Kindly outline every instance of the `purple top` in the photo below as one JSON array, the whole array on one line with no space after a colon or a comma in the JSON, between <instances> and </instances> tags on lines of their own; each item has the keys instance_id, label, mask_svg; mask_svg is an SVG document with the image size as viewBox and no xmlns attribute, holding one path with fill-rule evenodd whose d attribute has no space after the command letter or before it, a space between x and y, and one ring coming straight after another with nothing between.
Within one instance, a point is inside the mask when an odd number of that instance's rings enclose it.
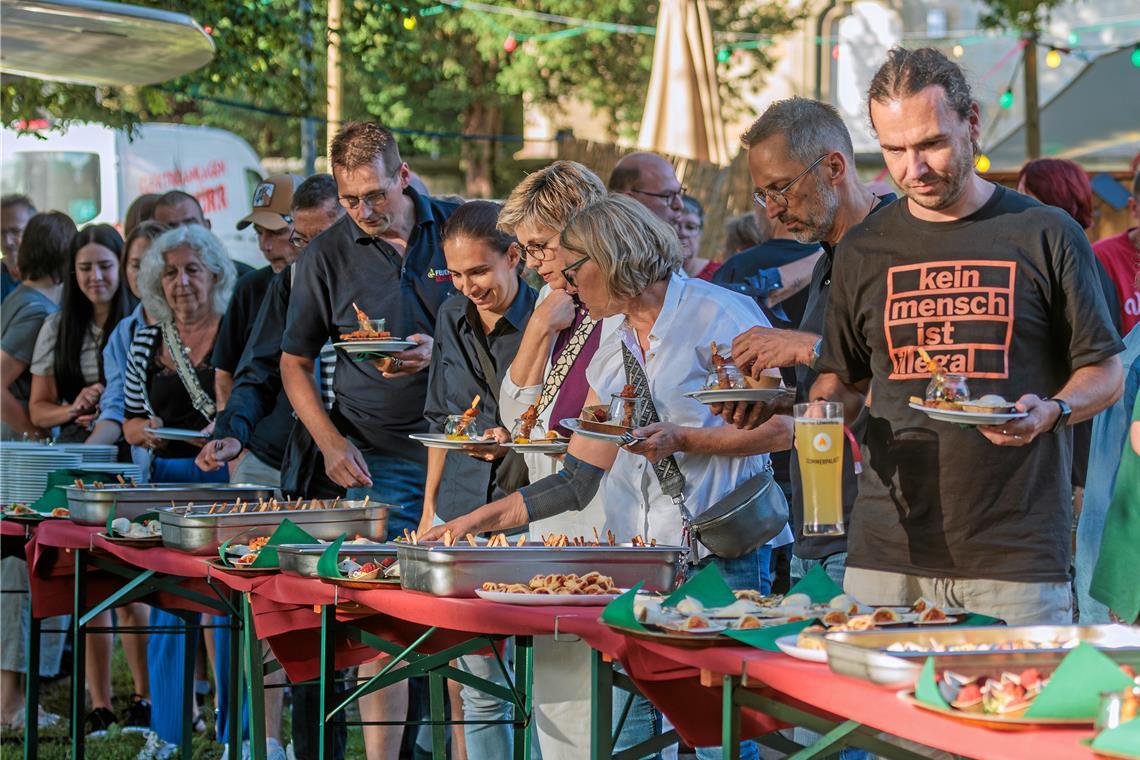
<instances>
[{"instance_id":1,"label":"purple top","mask_svg":"<svg viewBox=\"0 0 1140 760\"><path fill-rule=\"evenodd\" d=\"M552 404L550 429L555 430L561 435L568 437L573 433L559 424L561 419L578 417L585 402L589 389L589 385L586 376L586 370L599 346L601 338L600 321L595 326L563 382ZM577 305L574 320L569 327L560 332L555 342L552 358L552 366L556 364L562 353L568 346L570 339L588 314L586 308L575 299Z\"/></svg>"}]
</instances>

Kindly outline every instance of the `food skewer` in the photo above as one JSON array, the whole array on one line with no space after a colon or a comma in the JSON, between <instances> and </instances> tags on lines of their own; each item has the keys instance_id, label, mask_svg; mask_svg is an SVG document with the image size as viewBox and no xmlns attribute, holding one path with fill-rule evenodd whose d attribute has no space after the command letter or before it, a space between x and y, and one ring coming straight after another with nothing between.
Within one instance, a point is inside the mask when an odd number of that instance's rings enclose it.
<instances>
[{"instance_id":1,"label":"food skewer","mask_svg":"<svg viewBox=\"0 0 1140 760\"><path fill-rule=\"evenodd\" d=\"M462 436L467 428L474 420L478 413L476 408L481 400L481 396L476 394L473 398L470 406L463 414L456 426L455 431L455 436Z\"/></svg>"}]
</instances>

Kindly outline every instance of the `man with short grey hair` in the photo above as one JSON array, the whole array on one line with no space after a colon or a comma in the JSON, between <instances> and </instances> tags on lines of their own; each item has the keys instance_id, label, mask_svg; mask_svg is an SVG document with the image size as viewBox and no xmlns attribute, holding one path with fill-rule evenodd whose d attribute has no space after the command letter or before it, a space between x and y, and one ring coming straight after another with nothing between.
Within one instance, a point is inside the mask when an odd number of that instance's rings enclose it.
<instances>
[{"instance_id":1,"label":"man with short grey hair","mask_svg":"<svg viewBox=\"0 0 1140 760\"><path fill-rule=\"evenodd\" d=\"M818 241L823 250L812 271L807 300L798 331L756 326L734 339L732 355L738 366L756 376L769 367L796 367L796 402L807 401L815 370L830 291L835 248L846 232L873 212L894 200L894 195L878 197L856 176L852 143L846 127L834 106L814 100L797 97L774 102L742 137L755 187L754 198L771 221L781 223L798 242ZM839 584L843 582L847 548L845 536L804 536L803 531L803 497L796 458L791 456L792 510L795 532L791 573L794 581L818 564ZM743 427L750 427L774 413L791 414L792 397L786 395L780 404L727 407L723 416ZM858 488L849 443L844 458L843 489L845 520L849 515ZM857 438L861 437L866 420L864 414L852 426Z\"/></svg>"},{"instance_id":2,"label":"man with short grey hair","mask_svg":"<svg viewBox=\"0 0 1140 760\"><path fill-rule=\"evenodd\" d=\"M631 196L676 230L679 226L683 210L683 197L686 191L678 179L672 165L659 155L647 152L635 152L625 156L617 163L612 171L608 185L610 191Z\"/></svg>"}]
</instances>

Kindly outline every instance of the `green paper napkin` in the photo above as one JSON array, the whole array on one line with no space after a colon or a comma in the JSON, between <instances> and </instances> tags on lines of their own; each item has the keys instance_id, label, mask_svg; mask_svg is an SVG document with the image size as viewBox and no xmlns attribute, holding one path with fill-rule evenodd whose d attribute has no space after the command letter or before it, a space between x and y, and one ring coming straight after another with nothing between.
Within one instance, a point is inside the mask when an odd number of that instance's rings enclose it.
<instances>
[{"instance_id":1,"label":"green paper napkin","mask_svg":"<svg viewBox=\"0 0 1140 760\"><path fill-rule=\"evenodd\" d=\"M716 565L709 564L671 594L664 602L662 606L674 606L687 597L692 597L698 600L705 608L728 606L736 601L735 595L724 579Z\"/></svg>"},{"instance_id":2,"label":"green paper napkin","mask_svg":"<svg viewBox=\"0 0 1140 760\"><path fill-rule=\"evenodd\" d=\"M1027 718L1095 718L1099 709L1101 691L1122 691L1130 686L1131 680L1113 660L1090 644L1081 643L1065 656L1050 678L1048 683L1034 700L1025 714Z\"/></svg>"},{"instance_id":3,"label":"green paper napkin","mask_svg":"<svg viewBox=\"0 0 1140 760\"><path fill-rule=\"evenodd\" d=\"M600 617L601 621L615 627L624 628L644 632L648 631L637 619L634 607L634 599L638 591L644 583L640 582L631 589L609 603L603 610Z\"/></svg>"},{"instance_id":4,"label":"green paper napkin","mask_svg":"<svg viewBox=\"0 0 1140 760\"><path fill-rule=\"evenodd\" d=\"M86 484L91 484L97 481L104 482L108 480L114 480L114 475L103 471L99 472L80 468L67 468L56 470L48 474L44 494L36 501L27 506L46 515L56 508L69 508L67 494L63 487L73 485L75 480L80 480Z\"/></svg>"},{"instance_id":5,"label":"green paper napkin","mask_svg":"<svg viewBox=\"0 0 1140 760\"><path fill-rule=\"evenodd\" d=\"M1120 725L1115 728L1103 731L1093 739L1090 746L1095 750L1122 754L1132 757L1140 758L1140 718L1136 718Z\"/></svg>"},{"instance_id":6,"label":"green paper napkin","mask_svg":"<svg viewBox=\"0 0 1140 760\"><path fill-rule=\"evenodd\" d=\"M969 613L959 625L966 626L989 626L1002 623L1000 619L976 613Z\"/></svg>"},{"instance_id":7,"label":"green paper napkin","mask_svg":"<svg viewBox=\"0 0 1140 760\"><path fill-rule=\"evenodd\" d=\"M799 634L805 628L817 622L810 620L783 624L765 628L740 630L736 629L730 629L725 632L726 635L742 643L755 648L767 651L780 651L776 643L776 639L786 636Z\"/></svg>"},{"instance_id":8,"label":"green paper napkin","mask_svg":"<svg viewBox=\"0 0 1140 760\"><path fill-rule=\"evenodd\" d=\"M339 551L348 534L343 534L330 544L323 552L317 563L317 572L318 576L328 578L342 578L343 576L339 570L338 565L338 559Z\"/></svg>"},{"instance_id":9,"label":"green paper napkin","mask_svg":"<svg viewBox=\"0 0 1140 760\"><path fill-rule=\"evenodd\" d=\"M843 589L834 582L820 565L816 565L796 584L787 592L787 596L794 594L806 594L812 602L821 604L826 603L835 597L843 593Z\"/></svg>"},{"instance_id":10,"label":"green paper napkin","mask_svg":"<svg viewBox=\"0 0 1140 760\"><path fill-rule=\"evenodd\" d=\"M935 678L934 658L928 657L917 681L915 689L915 697L921 702L947 710L952 709L950 705L942 695Z\"/></svg>"}]
</instances>

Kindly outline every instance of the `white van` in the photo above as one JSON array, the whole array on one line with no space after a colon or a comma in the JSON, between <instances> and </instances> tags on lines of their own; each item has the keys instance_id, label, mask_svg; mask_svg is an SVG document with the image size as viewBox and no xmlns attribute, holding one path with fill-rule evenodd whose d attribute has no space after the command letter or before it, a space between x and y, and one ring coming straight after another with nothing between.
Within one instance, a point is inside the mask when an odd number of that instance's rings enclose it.
<instances>
[{"instance_id":1,"label":"white van","mask_svg":"<svg viewBox=\"0 0 1140 760\"><path fill-rule=\"evenodd\" d=\"M199 126L150 123L141 125L130 141L125 131L94 124L74 124L65 132L42 130L39 137L4 129L0 153L0 186L3 194L20 193L28 195L40 210L58 210L70 215L77 224L106 223L121 228L129 204L140 194L182 190L194 195L200 202L215 234L224 242L232 257L256 268L266 265L252 227L238 232L235 224L251 210L251 196L263 176L259 157L243 139L225 130Z\"/></svg>"}]
</instances>

